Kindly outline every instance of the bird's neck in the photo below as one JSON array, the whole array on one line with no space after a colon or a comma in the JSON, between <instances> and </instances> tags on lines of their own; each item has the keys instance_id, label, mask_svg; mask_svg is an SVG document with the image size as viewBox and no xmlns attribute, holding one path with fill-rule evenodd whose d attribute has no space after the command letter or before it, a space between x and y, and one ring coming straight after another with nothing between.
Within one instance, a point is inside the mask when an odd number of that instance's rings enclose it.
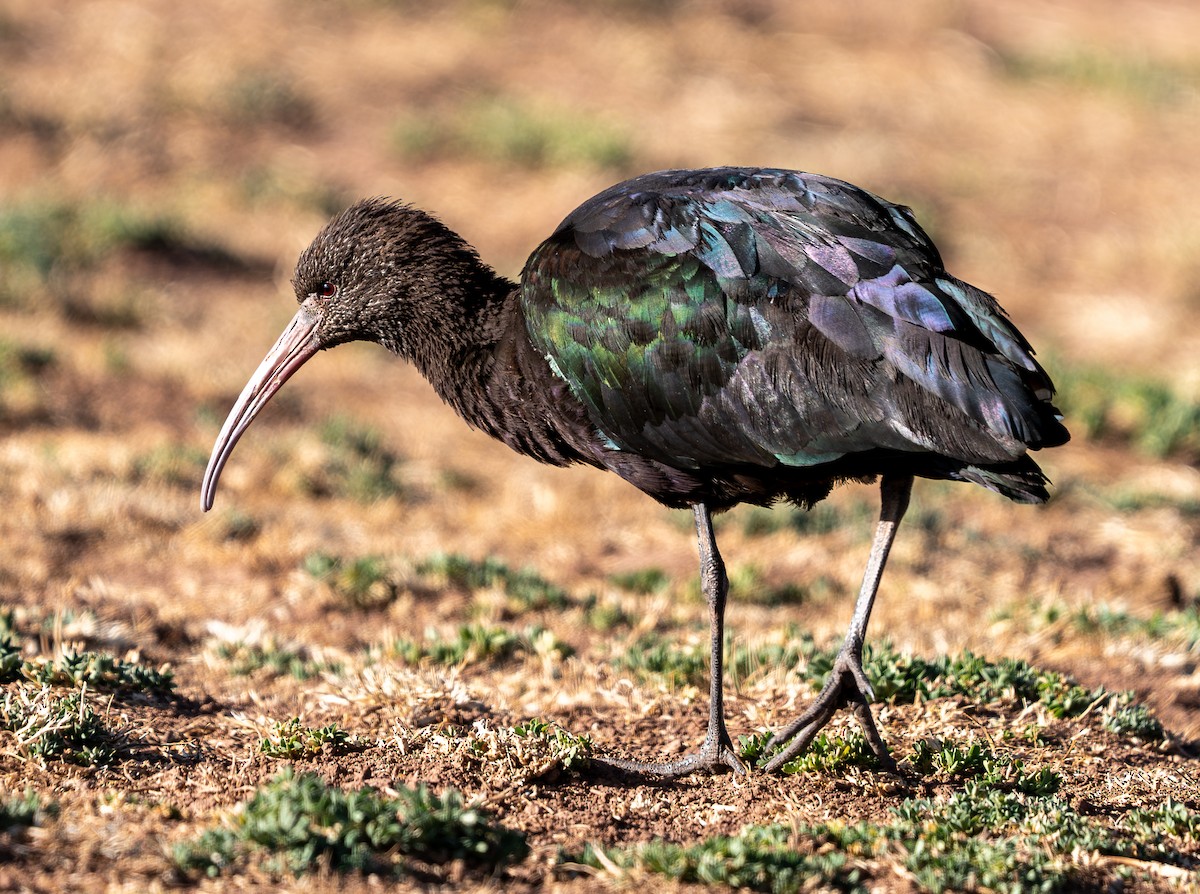
<instances>
[{"instance_id":1,"label":"bird's neck","mask_svg":"<svg viewBox=\"0 0 1200 894\"><path fill-rule=\"evenodd\" d=\"M481 264L463 275L448 278L443 269L440 285L440 300L445 313L439 315L437 328L421 333L421 349L406 353L437 392L468 424L489 434L519 452L558 466L591 459L582 454L574 429L589 430L579 405L580 420L575 425L569 405L576 404L563 382L555 378L528 338L519 301L519 286Z\"/></svg>"}]
</instances>

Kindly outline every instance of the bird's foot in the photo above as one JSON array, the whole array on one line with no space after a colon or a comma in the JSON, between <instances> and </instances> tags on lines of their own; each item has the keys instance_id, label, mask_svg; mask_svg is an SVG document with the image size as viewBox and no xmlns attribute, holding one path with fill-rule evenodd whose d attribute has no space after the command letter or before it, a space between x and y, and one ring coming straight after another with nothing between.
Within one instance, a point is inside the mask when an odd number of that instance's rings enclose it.
<instances>
[{"instance_id":1,"label":"bird's foot","mask_svg":"<svg viewBox=\"0 0 1200 894\"><path fill-rule=\"evenodd\" d=\"M825 685L813 703L803 715L773 735L766 745L767 751L783 744L783 749L774 754L763 768L769 772L775 771L807 749L817 734L832 718L839 708L845 705L852 707L872 751L884 769L894 770L896 765L879 733L869 706L874 694L862 666L861 651L843 648L838 654Z\"/></svg>"},{"instance_id":2,"label":"bird's foot","mask_svg":"<svg viewBox=\"0 0 1200 894\"><path fill-rule=\"evenodd\" d=\"M734 749L729 736L723 726L714 734L712 730L699 750L672 761L662 762L645 762L606 757L593 758L593 762L624 771L669 778L679 777L703 770L712 773L731 769L736 775L746 775L745 765Z\"/></svg>"}]
</instances>

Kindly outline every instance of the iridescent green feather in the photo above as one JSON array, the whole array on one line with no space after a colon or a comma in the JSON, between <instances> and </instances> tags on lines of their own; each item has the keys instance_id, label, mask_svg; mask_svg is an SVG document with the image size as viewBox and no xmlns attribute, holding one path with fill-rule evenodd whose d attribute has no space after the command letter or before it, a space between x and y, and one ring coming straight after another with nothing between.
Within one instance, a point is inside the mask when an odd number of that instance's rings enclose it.
<instances>
[{"instance_id":1,"label":"iridescent green feather","mask_svg":"<svg viewBox=\"0 0 1200 894\"><path fill-rule=\"evenodd\" d=\"M620 265L620 259L593 260L587 285L567 275L555 275L536 284L548 290L554 301L526 302L527 327L533 340L597 420L613 416L629 426L612 425L603 434L624 447L630 442L631 428L697 413L705 396L721 389L759 333L752 321L747 326L748 308L735 308L736 326L729 326L726 296L707 270L691 256L660 257L655 269L644 271L632 291L620 278L620 284L604 284L603 267ZM739 344L731 330L741 332L750 344Z\"/></svg>"}]
</instances>

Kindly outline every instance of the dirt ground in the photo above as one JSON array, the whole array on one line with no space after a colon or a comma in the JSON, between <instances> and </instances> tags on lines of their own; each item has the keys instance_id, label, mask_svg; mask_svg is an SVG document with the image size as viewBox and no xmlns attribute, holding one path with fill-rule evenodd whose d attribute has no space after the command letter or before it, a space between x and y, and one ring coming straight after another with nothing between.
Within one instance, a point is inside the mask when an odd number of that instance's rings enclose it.
<instances>
[{"instance_id":1,"label":"dirt ground","mask_svg":"<svg viewBox=\"0 0 1200 894\"><path fill-rule=\"evenodd\" d=\"M449 2L89 2L6 1L0 9L0 601L28 659L84 648L174 671L174 694L90 694L120 742L115 760L95 765L37 759L10 731L0 733L0 796L35 791L59 812L27 831L0 831L0 890L375 889L379 878L323 873L282 880L261 869L209 880L179 873L171 849L219 822L287 763L344 787L455 786L529 837L531 856L495 877L449 876L441 881L473 890L605 890L639 883L599 869L574 876L554 866L560 852L665 839L688 844L753 823L885 822L899 801L942 791L912 771L699 776L663 783L600 768L532 780L501 761L480 761L455 741L453 730L498 730L537 716L626 758L681 754L704 738L704 682L634 673L623 660L645 635L694 651L706 637L690 520L596 470L544 468L465 427L413 371L374 346L348 345L313 360L240 443L210 514L200 512L198 482L221 419L294 308L287 281L296 255L330 214L361 195L393 195L435 212L508 276L576 203L625 176L662 168L751 163L822 171L914 207L955 274L996 294L1067 393L1089 375L1159 383L1186 402L1200 400L1200 127L1200 8L1184 0L1038 0L827 4L740 0ZM1107 428L1068 416L1073 443L1037 458L1056 485L1051 504L1029 509L966 486L920 481L886 574L870 632L904 653L1019 658L1092 687L1133 691L1169 731L1157 744L1104 732L1094 717L1058 718L1012 701L981 706L961 697L875 707L883 735L898 756L931 739L1003 741L1035 723L1042 735L1018 749L1024 762L1062 775L1062 796L1083 813L1119 824L1127 811L1173 799L1200 811L1200 631L1182 625L1200 607L1200 455L1193 441L1151 450L1120 404ZM867 552L877 491L844 487L809 529L741 508L722 518L718 536L734 582L727 622L737 645L783 644L803 630L828 646L844 631ZM733 736L786 724L815 693L792 668L761 666L731 684L726 711ZM472 624L549 630L572 654L537 639L508 658L405 662L388 645ZM439 553L530 569L568 594L565 607L515 606L501 587L459 588L421 571ZM1172 866L1138 866L1127 879L1113 857L1086 863L1078 881L1096 890L1155 891L1193 883L1200 843L1185 839ZM305 565L317 554L385 561L395 591L357 605ZM310 729L336 723L362 746L282 761L261 752L262 739L293 717ZM378 436L369 453L391 491L380 499L356 490L329 420ZM901 866L872 864L869 890L918 890ZM304 674L237 665L237 651L295 657ZM49 220L66 236L24 238Z\"/></svg>"}]
</instances>

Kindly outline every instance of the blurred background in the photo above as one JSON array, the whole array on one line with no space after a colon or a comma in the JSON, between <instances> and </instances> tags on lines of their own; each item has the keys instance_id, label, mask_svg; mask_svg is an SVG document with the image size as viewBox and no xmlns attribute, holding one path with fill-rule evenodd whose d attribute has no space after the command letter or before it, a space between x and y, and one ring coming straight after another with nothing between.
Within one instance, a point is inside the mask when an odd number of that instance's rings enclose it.
<instances>
[{"instance_id":1,"label":"blurred background","mask_svg":"<svg viewBox=\"0 0 1200 894\"><path fill-rule=\"evenodd\" d=\"M596 471L544 469L465 428L414 373L375 347L356 344L320 357L293 381L233 454L213 513L201 515L197 485L218 426L248 375L294 311L288 280L295 257L331 214L362 195L392 195L434 212L513 278L529 252L579 202L620 179L654 169L732 164L780 166L835 175L914 209L956 275L994 293L1033 343L1058 384L1074 442L1039 458L1056 483L1056 500L1043 510L1018 507L969 487L919 484L912 525L901 532L873 628L905 649L1019 654L1071 672L1088 684L1136 688L1174 729L1196 736L1200 509L1200 49L1200 6L1188 0L855 0L836 4L763 0L456 0L435 4L389 0L155 2L4 0L0 23L0 603L31 618L93 618L209 690L242 685L192 661L218 622L238 626L264 616L289 636L335 648L361 648L387 624L406 632L455 617L462 604L407 596L350 614L314 568L315 556L389 556L395 565L447 551L535 568L552 581L676 617L692 637L704 636L688 522ZM808 523L789 511L730 513L721 542L736 573L731 622L750 637L794 622L827 640L845 627L878 500L870 488L848 488ZM574 646L585 654L596 631L581 631Z\"/></svg>"},{"instance_id":2,"label":"blurred background","mask_svg":"<svg viewBox=\"0 0 1200 894\"><path fill-rule=\"evenodd\" d=\"M871 643L931 659L975 653L1033 663L1040 701L974 695L878 706L882 733L899 757L938 737L1003 744L1104 824L1173 793L1194 806L1200 699L1200 5L1191 0L591 0L257 0L4 0L0 5L0 682L0 808L29 785L28 838L0 840L23 860L0 888L144 890L176 877L167 846L199 835L288 761L355 785L421 780L484 794L540 855L515 871L539 891L561 845L732 834L745 822L889 819L906 783L873 771L685 781L664 791L573 776L530 795L480 749L518 720L539 715L622 755L676 754L703 737L707 631L690 520L596 470L545 468L466 428L414 371L373 345L350 345L317 357L280 394L233 453L212 513L200 512L199 484L216 432L245 381L295 310L288 280L296 257L330 215L363 195L400 197L440 216L502 273L516 278L529 252L581 201L623 178L656 169L738 164L795 168L839 177L914 209L954 274L997 295L1056 380L1073 442L1037 457L1055 483L1046 507L1019 507L976 487L919 481L872 618ZM788 721L812 695L819 651L835 648L850 616L878 507L877 488L847 485L811 512L738 508L718 520L731 579L729 725L734 736ZM1098 880L1101 864L1064 838L1060 856ZM906 890L890 855L870 871ZM102 668L100 693L80 691L87 667ZM1042 670L1063 672L1086 688L1050 682Z\"/></svg>"}]
</instances>

